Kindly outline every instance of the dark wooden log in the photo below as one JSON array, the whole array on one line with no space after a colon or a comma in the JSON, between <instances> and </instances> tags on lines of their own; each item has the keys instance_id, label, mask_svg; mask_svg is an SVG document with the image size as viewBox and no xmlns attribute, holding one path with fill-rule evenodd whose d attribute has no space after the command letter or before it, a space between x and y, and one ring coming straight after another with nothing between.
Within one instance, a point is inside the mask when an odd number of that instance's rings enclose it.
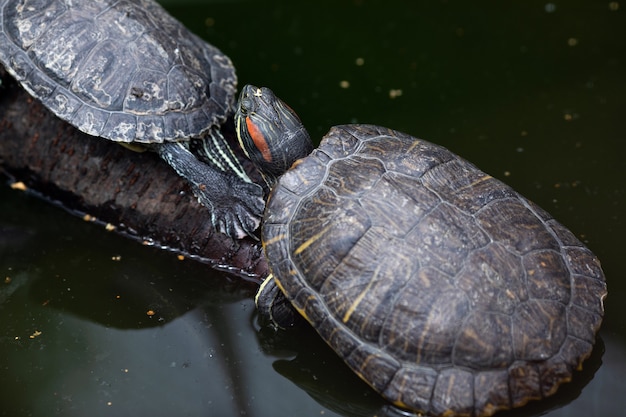
<instances>
[{"instance_id":1,"label":"dark wooden log","mask_svg":"<svg viewBox=\"0 0 626 417\"><path fill-rule=\"evenodd\" d=\"M12 180L21 182L31 191L77 214L86 216L124 235L146 243L157 245L207 263L215 268L258 281L268 273L259 242L249 238L235 241L214 230L207 210L199 204L184 181L152 152L136 153L112 142L86 135L57 118L16 84L0 66L0 170ZM223 134L231 141L235 140L231 121L224 126ZM246 166L252 177L258 179L256 172L246 160Z\"/></svg>"}]
</instances>

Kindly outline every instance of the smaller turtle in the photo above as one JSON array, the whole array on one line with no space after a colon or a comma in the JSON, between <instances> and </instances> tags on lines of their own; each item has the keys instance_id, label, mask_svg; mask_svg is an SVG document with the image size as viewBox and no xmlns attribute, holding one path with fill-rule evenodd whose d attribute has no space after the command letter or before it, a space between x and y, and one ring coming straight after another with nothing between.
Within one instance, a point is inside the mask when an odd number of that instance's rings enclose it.
<instances>
[{"instance_id":1,"label":"smaller turtle","mask_svg":"<svg viewBox=\"0 0 626 417\"><path fill-rule=\"evenodd\" d=\"M552 395L590 355L603 315L606 284L598 259L572 233L532 202L445 148L390 129L369 125L334 126L309 157L310 141L298 117L268 89L246 86L242 91L235 118L240 144L273 185L262 225L262 240L271 273L256 295L259 312L283 326L291 323L289 301L358 376L396 406L436 416L486 416Z\"/></svg>"},{"instance_id":2,"label":"smaller turtle","mask_svg":"<svg viewBox=\"0 0 626 417\"><path fill-rule=\"evenodd\" d=\"M0 63L34 97L39 100L56 115L85 133L138 148L153 150L190 184L200 203L210 209L213 223L217 229L233 237L252 236L260 221L264 205L262 188L250 180L220 132L220 127L231 115L236 89L235 68L227 56L189 31L154 1L83 0L34 2L9 0L0 0Z\"/></svg>"}]
</instances>

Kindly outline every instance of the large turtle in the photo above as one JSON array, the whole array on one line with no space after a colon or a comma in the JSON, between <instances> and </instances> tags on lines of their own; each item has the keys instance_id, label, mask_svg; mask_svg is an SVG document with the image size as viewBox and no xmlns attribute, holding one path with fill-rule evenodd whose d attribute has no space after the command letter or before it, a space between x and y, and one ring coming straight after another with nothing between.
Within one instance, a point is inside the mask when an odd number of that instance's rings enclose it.
<instances>
[{"instance_id":1,"label":"large turtle","mask_svg":"<svg viewBox=\"0 0 626 417\"><path fill-rule=\"evenodd\" d=\"M55 114L85 133L125 144L138 144L156 151L180 175L188 180L200 202L211 210L213 223L219 230L236 237L252 234L258 225L264 205L261 186L251 182L218 129L231 113L236 91L235 69L227 56L189 31L153 0L71 0L0 0L0 62L32 96L39 100ZM189 142L194 139L194 150L200 160L190 150Z\"/></svg>"},{"instance_id":2,"label":"large turtle","mask_svg":"<svg viewBox=\"0 0 626 417\"><path fill-rule=\"evenodd\" d=\"M368 125L334 126L311 155L309 138L296 115L269 90L246 86L242 91L235 119L241 146L271 181L279 176L268 200L262 228L263 245L272 274L263 284L256 298L260 313L285 326L291 320L282 301L285 297L349 366L356 373L385 398L398 406L438 416L487 416L553 394L589 356L602 319L606 285L598 259L572 233L532 202L445 148L386 128ZM293 167L280 176L294 162Z\"/></svg>"}]
</instances>

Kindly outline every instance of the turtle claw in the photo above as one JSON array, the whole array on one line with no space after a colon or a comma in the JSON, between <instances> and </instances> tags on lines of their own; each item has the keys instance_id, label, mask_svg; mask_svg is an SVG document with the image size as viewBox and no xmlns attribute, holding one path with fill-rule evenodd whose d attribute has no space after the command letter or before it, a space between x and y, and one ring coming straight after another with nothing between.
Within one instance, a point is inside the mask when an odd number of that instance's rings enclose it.
<instances>
[{"instance_id":1,"label":"turtle claw","mask_svg":"<svg viewBox=\"0 0 626 417\"><path fill-rule=\"evenodd\" d=\"M263 197L263 190L259 185L251 183L244 183L234 176L230 186L223 190L223 198L216 198L215 194L207 196L204 196L202 191L198 191L200 203L208 207L211 211L212 222L216 230L235 239L241 239L249 236L254 239L259 240L255 233L259 226L265 205Z\"/></svg>"},{"instance_id":2,"label":"turtle claw","mask_svg":"<svg viewBox=\"0 0 626 417\"><path fill-rule=\"evenodd\" d=\"M258 212L262 213L263 207L259 212L258 207L253 208L253 212L249 207L244 207L240 204L234 203L235 205L227 208L221 215L218 211L215 216L214 226L219 232L227 235L233 238L242 239L248 236L258 241L259 239L255 232L259 227L261 219L261 215L252 214ZM263 199L257 200L264 205ZM247 201L246 206L250 205L251 201Z\"/></svg>"}]
</instances>

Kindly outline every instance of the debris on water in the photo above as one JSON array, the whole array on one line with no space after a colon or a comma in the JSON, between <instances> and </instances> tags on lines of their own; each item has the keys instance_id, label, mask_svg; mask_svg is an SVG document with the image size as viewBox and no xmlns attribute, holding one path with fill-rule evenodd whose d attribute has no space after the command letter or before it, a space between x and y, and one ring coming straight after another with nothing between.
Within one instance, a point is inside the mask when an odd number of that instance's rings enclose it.
<instances>
[{"instance_id":1,"label":"debris on water","mask_svg":"<svg viewBox=\"0 0 626 417\"><path fill-rule=\"evenodd\" d=\"M392 89L390 90L389 91L389 97L390 99L394 99L398 97L402 96L403 92L401 89Z\"/></svg>"},{"instance_id":2,"label":"debris on water","mask_svg":"<svg viewBox=\"0 0 626 417\"><path fill-rule=\"evenodd\" d=\"M10 188L16 190L25 191L29 188L23 182L19 181L18 181L10 184Z\"/></svg>"}]
</instances>

